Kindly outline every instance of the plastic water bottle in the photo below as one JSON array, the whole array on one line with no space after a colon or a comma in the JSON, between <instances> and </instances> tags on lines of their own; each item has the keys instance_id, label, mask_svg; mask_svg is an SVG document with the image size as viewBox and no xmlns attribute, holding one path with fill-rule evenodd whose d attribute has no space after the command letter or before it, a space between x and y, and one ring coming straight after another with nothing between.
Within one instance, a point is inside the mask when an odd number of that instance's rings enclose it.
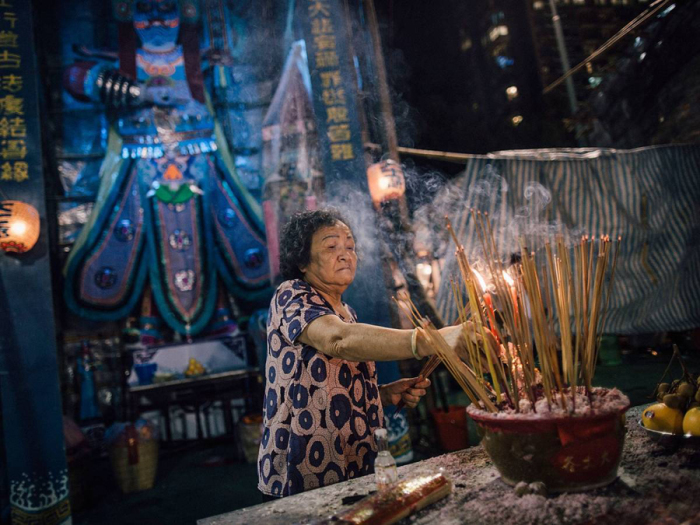
<instances>
[{"instance_id":1,"label":"plastic water bottle","mask_svg":"<svg viewBox=\"0 0 700 525\"><path fill-rule=\"evenodd\" d=\"M384 489L390 484L398 480L398 476L396 462L389 450L387 429L380 428L374 431L375 442L378 448L378 453L374 464L377 488L380 491Z\"/></svg>"}]
</instances>

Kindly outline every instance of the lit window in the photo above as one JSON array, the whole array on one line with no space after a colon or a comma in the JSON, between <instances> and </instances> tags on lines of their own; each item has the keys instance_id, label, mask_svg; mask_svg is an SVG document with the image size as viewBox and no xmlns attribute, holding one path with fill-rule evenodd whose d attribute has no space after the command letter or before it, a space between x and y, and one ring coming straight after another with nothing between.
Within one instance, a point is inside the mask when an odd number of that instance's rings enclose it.
<instances>
[{"instance_id":1,"label":"lit window","mask_svg":"<svg viewBox=\"0 0 700 525\"><path fill-rule=\"evenodd\" d=\"M516 127L520 124L521 124L523 120L523 116L521 115L516 115L512 117L511 118L511 122L514 127Z\"/></svg>"},{"instance_id":2,"label":"lit window","mask_svg":"<svg viewBox=\"0 0 700 525\"><path fill-rule=\"evenodd\" d=\"M580 4L585 4L585 1L587 0L573 0L573 3L575 4L582 5Z\"/></svg>"},{"instance_id":3,"label":"lit window","mask_svg":"<svg viewBox=\"0 0 700 525\"><path fill-rule=\"evenodd\" d=\"M502 69L504 69L513 65L514 63L514 59L507 56L504 56L500 55L495 58L495 60L498 66Z\"/></svg>"},{"instance_id":4,"label":"lit window","mask_svg":"<svg viewBox=\"0 0 700 525\"><path fill-rule=\"evenodd\" d=\"M538 0L537 0L533 2L533 9L538 10L544 9L545 5L544 1Z\"/></svg>"},{"instance_id":5,"label":"lit window","mask_svg":"<svg viewBox=\"0 0 700 525\"><path fill-rule=\"evenodd\" d=\"M591 76L588 78L588 82L590 86L590 87L594 89L598 87L602 81L602 77L596 76Z\"/></svg>"},{"instance_id":6,"label":"lit window","mask_svg":"<svg viewBox=\"0 0 700 525\"><path fill-rule=\"evenodd\" d=\"M492 28L489 32L489 39L493 42L501 36L506 36L509 34L508 27L504 25L499 25Z\"/></svg>"},{"instance_id":7,"label":"lit window","mask_svg":"<svg viewBox=\"0 0 700 525\"><path fill-rule=\"evenodd\" d=\"M506 90L506 94L509 101L511 101L515 99L518 95L518 88L515 86L509 86Z\"/></svg>"},{"instance_id":8,"label":"lit window","mask_svg":"<svg viewBox=\"0 0 700 525\"><path fill-rule=\"evenodd\" d=\"M675 4L671 4L668 8L664 9L658 16L660 18L665 17L669 13L675 8Z\"/></svg>"}]
</instances>

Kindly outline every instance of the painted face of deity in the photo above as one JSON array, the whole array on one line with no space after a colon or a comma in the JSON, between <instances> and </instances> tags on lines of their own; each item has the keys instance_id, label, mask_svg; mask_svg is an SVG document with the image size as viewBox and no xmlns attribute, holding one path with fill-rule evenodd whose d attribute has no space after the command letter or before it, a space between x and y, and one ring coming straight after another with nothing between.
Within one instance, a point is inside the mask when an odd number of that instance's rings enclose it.
<instances>
[{"instance_id":1,"label":"painted face of deity","mask_svg":"<svg viewBox=\"0 0 700 525\"><path fill-rule=\"evenodd\" d=\"M180 14L177 0L136 0L134 8L134 26L145 50L166 51L172 49L177 40L180 23Z\"/></svg>"}]
</instances>

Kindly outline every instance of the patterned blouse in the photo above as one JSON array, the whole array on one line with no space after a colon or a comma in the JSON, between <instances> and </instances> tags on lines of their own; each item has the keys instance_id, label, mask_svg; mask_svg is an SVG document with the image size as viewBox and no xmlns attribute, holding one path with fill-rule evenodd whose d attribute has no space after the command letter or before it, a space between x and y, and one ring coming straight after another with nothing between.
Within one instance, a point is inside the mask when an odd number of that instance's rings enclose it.
<instances>
[{"instance_id":1,"label":"patterned blouse","mask_svg":"<svg viewBox=\"0 0 700 525\"><path fill-rule=\"evenodd\" d=\"M266 367L267 382L264 403L264 430L258 457L259 490L265 494L279 497L293 495L304 491L372 473L376 450L372 432L383 423L383 410L379 395L374 362L353 362L330 357L310 346L297 342L297 338L311 321L323 315L336 315L349 324L356 322L356 313L346 305L353 318L345 319L317 292L304 280L289 280L279 286L271 302L267 326L268 348Z\"/></svg>"}]
</instances>

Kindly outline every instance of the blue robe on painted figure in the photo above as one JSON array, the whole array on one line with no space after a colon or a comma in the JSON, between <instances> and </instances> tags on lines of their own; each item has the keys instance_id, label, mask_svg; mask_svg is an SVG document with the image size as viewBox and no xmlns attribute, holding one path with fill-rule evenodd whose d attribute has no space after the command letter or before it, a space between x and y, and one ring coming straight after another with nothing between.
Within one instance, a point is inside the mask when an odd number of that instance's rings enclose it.
<instances>
[{"instance_id":1,"label":"blue robe on painted figure","mask_svg":"<svg viewBox=\"0 0 700 525\"><path fill-rule=\"evenodd\" d=\"M65 297L70 308L83 317L110 321L128 316L149 284L160 315L177 332L193 336L207 326L215 309L219 281L246 306L270 299L269 269L261 207L237 178L233 162L204 89L197 24L200 10L195 0L113 0L114 9L119 22L119 64L103 60L76 62L65 74L66 89L77 99L101 101L106 105L111 124L108 151L100 171L101 184L94 210L73 248L65 268Z\"/></svg>"}]
</instances>

